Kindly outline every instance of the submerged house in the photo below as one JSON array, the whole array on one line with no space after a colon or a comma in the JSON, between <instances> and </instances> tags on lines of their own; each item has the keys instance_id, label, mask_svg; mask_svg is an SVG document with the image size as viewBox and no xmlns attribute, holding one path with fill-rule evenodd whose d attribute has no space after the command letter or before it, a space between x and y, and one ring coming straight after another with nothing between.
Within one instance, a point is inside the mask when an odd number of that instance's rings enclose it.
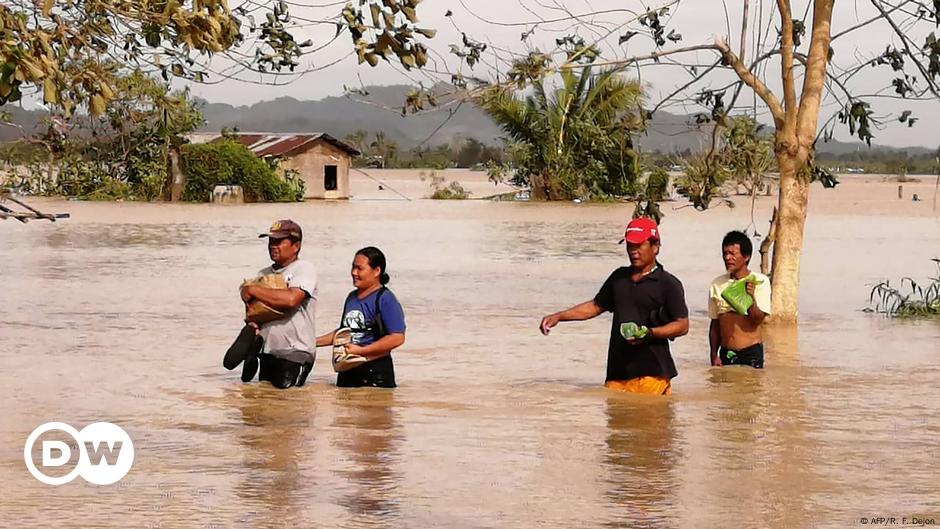
<instances>
[{"instance_id":1,"label":"submerged house","mask_svg":"<svg viewBox=\"0 0 940 529\"><path fill-rule=\"evenodd\" d=\"M350 196L349 173L352 157L361 154L358 150L325 133L237 133L229 136L244 145L256 155L263 158L270 157L281 159L279 168L286 171L294 170L305 183L305 199L346 199Z\"/></svg>"}]
</instances>

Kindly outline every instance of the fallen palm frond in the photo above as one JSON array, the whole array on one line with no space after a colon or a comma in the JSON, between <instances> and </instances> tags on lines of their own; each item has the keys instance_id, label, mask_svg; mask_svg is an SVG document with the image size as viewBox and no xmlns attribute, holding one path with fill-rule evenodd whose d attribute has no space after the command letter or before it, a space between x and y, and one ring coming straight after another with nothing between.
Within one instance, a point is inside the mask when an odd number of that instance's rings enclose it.
<instances>
[{"instance_id":1,"label":"fallen palm frond","mask_svg":"<svg viewBox=\"0 0 940 529\"><path fill-rule=\"evenodd\" d=\"M869 304L875 307L866 309L867 311L881 313L889 317L928 317L940 315L940 259L933 258L938 270L937 276L929 279L929 284L920 284L908 277L901 278L899 288L893 287L888 279L874 286L870 294Z\"/></svg>"}]
</instances>

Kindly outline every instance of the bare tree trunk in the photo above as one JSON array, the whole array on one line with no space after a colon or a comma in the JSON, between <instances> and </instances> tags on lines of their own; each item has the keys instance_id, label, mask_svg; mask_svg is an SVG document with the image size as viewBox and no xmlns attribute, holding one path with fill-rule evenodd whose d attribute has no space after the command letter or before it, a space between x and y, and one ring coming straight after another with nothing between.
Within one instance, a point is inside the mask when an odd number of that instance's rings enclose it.
<instances>
[{"instance_id":1,"label":"bare tree trunk","mask_svg":"<svg viewBox=\"0 0 940 529\"><path fill-rule=\"evenodd\" d=\"M796 320L798 311L801 255L808 200L808 181L801 176L802 163L796 155L785 152L778 152L778 162L780 170L780 187L778 201L778 223L773 255L772 300L772 316L777 321L787 322Z\"/></svg>"},{"instance_id":2,"label":"bare tree trunk","mask_svg":"<svg viewBox=\"0 0 940 529\"><path fill-rule=\"evenodd\" d=\"M792 35L793 28L791 7L789 0L776 0L781 18L781 42L782 76L785 99L785 115L782 123L778 123L775 149L780 173L778 204L778 223L772 263L772 318L777 322L795 323L798 313L801 256L807 208L809 179L805 176L805 169L813 157L813 145L817 132L819 110L824 86L832 35L831 23L834 0L813 0L812 36L805 64L801 97L797 98L795 91L795 77L792 67L795 56Z\"/></svg>"},{"instance_id":3,"label":"bare tree trunk","mask_svg":"<svg viewBox=\"0 0 940 529\"><path fill-rule=\"evenodd\" d=\"M169 185L165 191L170 201L175 202L181 200L182 193L185 186L185 175L181 169L180 164L180 154L179 147L175 146L171 146L168 151L168 165Z\"/></svg>"},{"instance_id":4,"label":"bare tree trunk","mask_svg":"<svg viewBox=\"0 0 940 529\"><path fill-rule=\"evenodd\" d=\"M933 211L936 212L937 210L937 203L938 195L940 195L940 173L938 173L938 174L935 187L935 191L933 199Z\"/></svg>"},{"instance_id":5,"label":"bare tree trunk","mask_svg":"<svg viewBox=\"0 0 940 529\"><path fill-rule=\"evenodd\" d=\"M543 201L550 200L556 200L558 197L554 194L551 186L549 177L541 174L536 175L531 175L529 180L530 182L530 198L533 200Z\"/></svg>"},{"instance_id":6,"label":"bare tree trunk","mask_svg":"<svg viewBox=\"0 0 940 529\"><path fill-rule=\"evenodd\" d=\"M773 210L772 216L768 233L760 245L759 252L761 256L761 273L768 276L772 276L771 259L770 251L776 239L778 219L776 206Z\"/></svg>"}]
</instances>

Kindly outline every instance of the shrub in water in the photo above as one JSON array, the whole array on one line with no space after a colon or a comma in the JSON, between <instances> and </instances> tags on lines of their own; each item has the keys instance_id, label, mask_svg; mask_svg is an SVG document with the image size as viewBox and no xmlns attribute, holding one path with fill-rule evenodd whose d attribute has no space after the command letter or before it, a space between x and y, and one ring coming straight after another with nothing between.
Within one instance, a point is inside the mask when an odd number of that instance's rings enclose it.
<instances>
[{"instance_id":1,"label":"shrub in water","mask_svg":"<svg viewBox=\"0 0 940 529\"><path fill-rule=\"evenodd\" d=\"M242 187L245 199L249 202L268 201L280 202L299 201L303 199L303 187L301 179L281 178L272 165L257 157L245 146L234 141L226 140L207 144L184 145L182 149L182 164L186 177L186 184L182 196L183 200L202 202L209 200L214 187L218 185L238 185Z\"/></svg>"}]
</instances>

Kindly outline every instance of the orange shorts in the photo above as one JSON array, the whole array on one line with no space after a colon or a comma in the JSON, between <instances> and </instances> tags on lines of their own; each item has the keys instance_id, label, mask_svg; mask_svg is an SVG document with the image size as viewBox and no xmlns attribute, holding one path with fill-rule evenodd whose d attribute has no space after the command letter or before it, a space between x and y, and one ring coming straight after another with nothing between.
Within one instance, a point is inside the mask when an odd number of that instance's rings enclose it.
<instances>
[{"instance_id":1,"label":"orange shorts","mask_svg":"<svg viewBox=\"0 0 940 529\"><path fill-rule=\"evenodd\" d=\"M605 387L612 390L634 393L654 395L671 395L671 384L670 380L660 377L645 376L627 380L617 381L609 381L605 383Z\"/></svg>"}]
</instances>

